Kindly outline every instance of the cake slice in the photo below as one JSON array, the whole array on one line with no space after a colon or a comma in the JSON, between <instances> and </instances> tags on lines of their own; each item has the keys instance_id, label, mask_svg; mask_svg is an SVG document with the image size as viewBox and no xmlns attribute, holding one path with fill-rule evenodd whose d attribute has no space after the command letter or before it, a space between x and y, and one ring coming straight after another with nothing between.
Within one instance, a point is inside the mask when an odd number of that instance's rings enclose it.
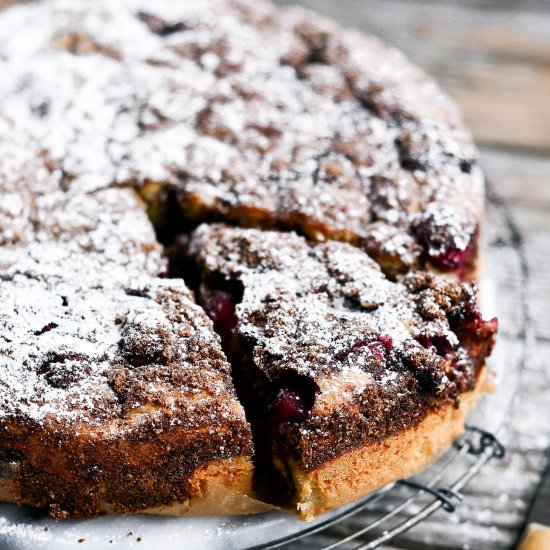
<instances>
[{"instance_id":1,"label":"cake slice","mask_svg":"<svg viewBox=\"0 0 550 550\"><path fill-rule=\"evenodd\" d=\"M258 464L271 469L267 482L267 497L295 509L306 520L424 467L462 432L466 414L487 388L485 362L495 341L496 321L483 321L476 305L476 292L472 284L457 283L424 271L408 275L397 282L389 281L370 257L349 244L333 242L312 244L293 233L266 232L216 225L203 225L193 234L188 250L200 273L200 300L213 320L237 375L239 396L252 413Z\"/></svg>"},{"instance_id":2,"label":"cake slice","mask_svg":"<svg viewBox=\"0 0 550 550\"><path fill-rule=\"evenodd\" d=\"M249 426L233 389L229 367L209 319L180 280L164 281L143 276L119 288L81 285L68 281L49 282L20 275L0 280L0 462L9 465L11 476L0 484L0 499L46 508L57 519L73 515L91 517L106 511L133 513L179 505L180 513L191 507L213 485L250 495L252 442Z\"/></svg>"},{"instance_id":3,"label":"cake slice","mask_svg":"<svg viewBox=\"0 0 550 550\"><path fill-rule=\"evenodd\" d=\"M181 280L165 280L166 261L143 205L133 189L92 184L97 180L88 175L88 187L70 176L31 137L14 130L8 140L9 123L0 122L0 186L3 193L0 208L0 480L0 500L44 508L57 519L71 516L92 517L103 512L180 514L192 511L227 514L250 511L253 449L250 428L235 393L229 366L211 322Z\"/></svg>"}]
</instances>

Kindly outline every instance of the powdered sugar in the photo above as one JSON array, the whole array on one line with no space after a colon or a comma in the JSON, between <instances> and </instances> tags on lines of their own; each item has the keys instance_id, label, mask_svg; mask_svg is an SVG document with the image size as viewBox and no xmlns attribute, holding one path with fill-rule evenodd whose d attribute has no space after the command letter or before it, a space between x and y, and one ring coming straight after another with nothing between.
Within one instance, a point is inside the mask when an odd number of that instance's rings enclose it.
<instances>
[{"instance_id":1,"label":"powdered sugar","mask_svg":"<svg viewBox=\"0 0 550 550\"><path fill-rule=\"evenodd\" d=\"M93 191L116 183L138 185L155 180L177 195L187 216L197 214L197 207L239 219L245 223L260 223L267 218L298 229L316 238L326 236L361 242L387 269L404 271L419 261L417 226L423 225L420 245L436 255L442 246L464 250L474 234L481 211L482 177L475 164L476 153L452 106L429 79L397 53L373 39L342 31L332 24L299 12L279 12L261 3L203 0L177 6L165 0L151 4L142 0L107 2L55 0L31 7L13 8L0 20L3 80L0 110L19 131L34 138L36 148L47 152L51 165L61 171L66 189L78 193ZM396 190L395 201L386 194L389 185L373 186L374 177L391 181ZM446 203L452 203L453 217L439 214ZM380 239L379 234L393 231L401 238ZM9 29L21 29L14 38Z\"/></svg>"},{"instance_id":2,"label":"powdered sugar","mask_svg":"<svg viewBox=\"0 0 550 550\"><path fill-rule=\"evenodd\" d=\"M252 343L253 361L274 380L287 371L323 386L312 419L338 413L337 400L354 404L356 428L380 433L395 407L407 418L421 418L433 400L452 400L461 389L448 372L456 358L466 385L474 382L474 366L451 330L446 316L453 302L459 309L473 294L467 287L452 287L425 274L398 284L385 278L377 264L392 276L425 265L432 255L451 253L453 262L474 245L481 208L482 182L473 147L452 106L431 80L396 53L374 39L363 37L301 12L284 12L252 0L199 0L192 2L129 0L52 0L11 9L0 16L0 186L0 321L0 429L12 440L32 445L25 431L39 434L39 448L79 436L92 449L96 438L124 438L128 431L159 434L180 426L179 452L206 448L209 457L250 456L250 433L231 384L229 367L209 320L182 282L163 280L167 265L138 193L147 201L152 222L163 228L167 204L178 207L187 224L209 217L272 228L295 229L316 240L341 239L368 250L374 260L355 247L334 242L313 246L297 235L220 229L219 243L204 229L197 232L195 250L208 270L241 280L245 295L237 308L239 334ZM98 458L85 464L80 457L72 464L74 479L94 484ZM327 424L302 429L329 437L335 432ZM452 359L430 342L432 336L454 351ZM52 473L46 456L34 467ZM365 403L377 419L365 422ZM309 452L312 464L323 459Z\"/></svg>"},{"instance_id":3,"label":"powdered sugar","mask_svg":"<svg viewBox=\"0 0 550 550\"><path fill-rule=\"evenodd\" d=\"M373 261L360 250L345 243L330 242L313 245L295 234L232 228L216 225L202 225L192 236L189 253L195 257L207 285L209 280L239 281L243 288L243 295L236 307L238 321L237 332L253 345L254 361L272 378L290 371L316 380L333 373L357 367L371 375L373 384L386 385L397 381L395 370L408 353L426 354L424 348L417 340L418 336L442 337L452 348L460 345L448 322L444 307L450 307L451 296L437 297L438 293L467 292L467 287L439 282L425 274L427 290L420 295L413 294L405 284L388 280ZM452 382L444 376L440 384L452 386ZM443 371L446 367L443 360L439 366Z\"/></svg>"}]
</instances>

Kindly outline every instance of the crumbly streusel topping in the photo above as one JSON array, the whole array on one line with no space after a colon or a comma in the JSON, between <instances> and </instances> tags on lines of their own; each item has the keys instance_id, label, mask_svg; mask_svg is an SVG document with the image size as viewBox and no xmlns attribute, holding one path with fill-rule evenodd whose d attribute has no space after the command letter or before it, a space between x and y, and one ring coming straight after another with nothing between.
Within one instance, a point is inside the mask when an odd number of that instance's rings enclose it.
<instances>
[{"instance_id":1,"label":"crumbly streusel topping","mask_svg":"<svg viewBox=\"0 0 550 550\"><path fill-rule=\"evenodd\" d=\"M286 449L284 460L291 456L307 471L351 448L407 429L424 419L429 412L457 402L459 394L474 389L486 356L492 347L497 322L482 321L475 302L475 289L471 284L454 282L426 272L410 273L397 282L389 280L373 260L357 247L338 242L312 243L293 233L282 233L215 225L201 225L192 235L188 249L201 274L201 299L213 318L236 365L257 382L253 389L242 388L243 393L259 409L264 431L276 430ZM238 343L224 335L224 326L229 324L240 338ZM282 451L275 440L267 453L278 457ZM234 316L232 321L228 299L234 304Z\"/></svg>"},{"instance_id":2,"label":"crumbly streusel topping","mask_svg":"<svg viewBox=\"0 0 550 550\"><path fill-rule=\"evenodd\" d=\"M178 201L184 217L194 220L206 216L301 230L311 236L347 239L366 249L395 273L413 268L421 257L468 250L481 212L482 180L474 149L451 104L432 81L398 54L371 38L347 31L301 11L281 11L253 0L198 0L191 2L131 0L50 0L11 8L0 16L0 257L2 305L2 415L25 417L37 423L54 416L61 421L113 418L158 396L178 380L184 388L206 390L208 376L217 377L219 357L211 327L181 286L164 300L129 295L124 291L145 276L154 290L170 284L154 278L167 269L151 226L135 193L155 185ZM353 369L368 359L370 346L355 347L360 334L389 335L399 351L408 341L433 372L443 371L435 384L443 389L450 383L438 359L413 340L420 327L457 343L442 317L419 317L418 303L405 300L405 286L388 282L371 260L357 249L333 244L311 247L294 235L266 233L256 239L273 245L256 272L243 271L248 295L238 311L247 318L247 336L262 339L256 353L269 369L292 367L301 373L316 371ZM138 364L130 368L125 344L139 347ZM377 381L393 385L392 369L383 368ZM191 370L190 364L202 365L203 353L213 366ZM241 258L223 269L243 269ZM269 338L260 326L277 328ZM166 311L176 307L174 325ZM125 376L113 379L120 363ZM280 262L279 272L268 262ZM167 366L182 363L179 371Z\"/></svg>"},{"instance_id":3,"label":"crumbly streusel topping","mask_svg":"<svg viewBox=\"0 0 550 550\"><path fill-rule=\"evenodd\" d=\"M432 81L399 54L370 37L343 31L333 24L299 11L279 11L263 3L244 0L198 0L194 2L127 0L117 2L89 0L52 0L30 7L13 8L0 19L0 68L3 78L0 110L16 127L34 138L68 192L82 193L116 184L138 186L155 180L177 195L186 216L202 216L211 213L249 223L293 227L316 238L331 237L359 242L392 272L410 269L423 253L436 257L450 250L465 251L474 235L481 211L482 177L476 162L476 153L451 104Z\"/></svg>"},{"instance_id":4,"label":"crumbly streusel topping","mask_svg":"<svg viewBox=\"0 0 550 550\"><path fill-rule=\"evenodd\" d=\"M450 365L446 358L422 343L423 339L445 340L449 352L458 352L461 362L468 362L467 351L460 349L458 337L448 321L454 309L467 311L475 300L472 285L456 283L425 273L407 276L402 282L392 282L385 277L376 263L363 252L349 244L330 241L313 245L294 233L269 232L216 225L203 225L196 230L191 239L189 252L196 260L205 283L231 287L231 282L238 281L243 287L242 297L236 307L238 322L236 331L252 344L255 364L275 381L289 371L316 380L330 376L338 376L341 371L361 369L372 378L371 383L399 386L398 372L406 362L414 370L418 364L433 376L435 386L441 393L456 392L456 379L449 377Z\"/></svg>"},{"instance_id":5,"label":"crumbly streusel topping","mask_svg":"<svg viewBox=\"0 0 550 550\"><path fill-rule=\"evenodd\" d=\"M67 422L84 425L86 430L105 425L117 426L120 432L137 427L142 418L154 423L156 416L173 415L174 422L188 422L189 429L214 426L225 417L239 417L240 409L236 404L229 380L229 369L209 320L181 281L164 281L143 276L117 288L83 287L68 280L49 282L16 274L12 279L0 281L0 322L3 328L0 338L0 353L2 357L0 419L4 421L17 421L28 427L45 424L60 426ZM199 408L203 414L193 414Z\"/></svg>"}]
</instances>

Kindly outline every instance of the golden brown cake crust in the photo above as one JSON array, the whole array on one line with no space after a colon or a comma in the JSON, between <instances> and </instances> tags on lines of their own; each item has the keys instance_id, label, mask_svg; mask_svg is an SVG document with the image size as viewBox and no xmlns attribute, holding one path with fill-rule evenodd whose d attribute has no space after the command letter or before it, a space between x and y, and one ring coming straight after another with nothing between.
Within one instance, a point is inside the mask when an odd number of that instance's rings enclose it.
<instances>
[{"instance_id":1,"label":"golden brown cake crust","mask_svg":"<svg viewBox=\"0 0 550 550\"><path fill-rule=\"evenodd\" d=\"M477 307L475 285L460 283L426 272L411 273L390 281L371 258L358 248L340 242L312 243L297 234L205 224L192 233L188 251L200 274L199 299L213 319L236 371L241 399L250 410L259 460L272 465L280 493L309 490L309 478L335 462L345 469L347 457L400 440L409 441L419 425L444 410L454 418L448 429L460 423L458 412L471 391L482 389L485 360L491 351L497 326L495 320L484 321ZM379 478L388 481L401 472L395 463ZM338 487L343 496L361 494L344 484ZM404 460L403 471L412 472Z\"/></svg>"},{"instance_id":2,"label":"golden brown cake crust","mask_svg":"<svg viewBox=\"0 0 550 550\"><path fill-rule=\"evenodd\" d=\"M448 405L437 411L432 412L418 425L381 441L351 450L311 471L305 472L296 466L292 469L298 491L295 503L301 519L312 520L317 516L345 503L350 502L391 482L414 474L427 466L436 459L439 454L450 446L457 436L463 433L466 417L487 390L486 378L487 374L485 369L481 372L475 389L462 395L459 407Z\"/></svg>"},{"instance_id":3,"label":"golden brown cake crust","mask_svg":"<svg viewBox=\"0 0 550 550\"><path fill-rule=\"evenodd\" d=\"M128 513L134 513L158 515L236 515L269 511L273 508L250 497L251 485L252 465L250 460L244 456L233 459L211 462L207 465L199 467L189 478L189 483L193 489L186 501L170 501L166 504L149 508L136 509ZM17 483L14 479L15 469L4 465L4 477L0 477L0 501L29 505L36 505L36 501L32 497L22 501L17 487ZM118 508L107 502L100 500L99 505L100 513L110 513L121 512ZM62 488L66 494L73 494L76 498L80 490L76 486L72 489L66 487Z\"/></svg>"},{"instance_id":4,"label":"golden brown cake crust","mask_svg":"<svg viewBox=\"0 0 550 550\"><path fill-rule=\"evenodd\" d=\"M196 305L182 281L145 278L119 285L92 288L67 281L47 283L19 274L0 282L0 316L6 323L2 332L6 340L19 342L4 359L2 376L3 392L0 419L0 459L13 463L16 500L48 508L54 516L99 514L102 500L123 513L189 500L201 492L194 476L200 467L227 458L227 485L233 483L231 461L240 457L248 462L248 472L240 468L240 482L250 493L252 445L249 428L231 383L230 370L211 323L202 309Z\"/></svg>"}]
</instances>

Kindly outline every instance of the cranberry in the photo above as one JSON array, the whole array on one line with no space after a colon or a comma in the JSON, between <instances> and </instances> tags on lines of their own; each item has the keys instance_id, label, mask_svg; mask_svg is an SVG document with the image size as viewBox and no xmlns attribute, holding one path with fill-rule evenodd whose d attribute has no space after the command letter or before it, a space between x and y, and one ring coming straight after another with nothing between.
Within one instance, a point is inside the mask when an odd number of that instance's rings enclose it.
<instances>
[{"instance_id":1,"label":"cranberry","mask_svg":"<svg viewBox=\"0 0 550 550\"><path fill-rule=\"evenodd\" d=\"M481 323L484 329L490 332L494 332L495 334L498 330L499 325L498 320L496 317L495 317L488 321L485 321L481 320Z\"/></svg>"},{"instance_id":2,"label":"cranberry","mask_svg":"<svg viewBox=\"0 0 550 550\"><path fill-rule=\"evenodd\" d=\"M393 344L393 340L391 336L387 335L380 335L378 339L385 347L388 351L392 348Z\"/></svg>"},{"instance_id":3,"label":"cranberry","mask_svg":"<svg viewBox=\"0 0 550 550\"><path fill-rule=\"evenodd\" d=\"M229 336L237 324L237 318L235 314L235 306L230 294L221 291L217 291L207 300L206 309L208 314L212 320L217 331L225 338Z\"/></svg>"},{"instance_id":4,"label":"cranberry","mask_svg":"<svg viewBox=\"0 0 550 550\"><path fill-rule=\"evenodd\" d=\"M448 355L454 351L454 348L444 335L438 336L432 336L432 343L436 350L438 355L443 356Z\"/></svg>"},{"instance_id":5,"label":"cranberry","mask_svg":"<svg viewBox=\"0 0 550 550\"><path fill-rule=\"evenodd\" d=\"M464 250L453 248L447 250L440 255L430 256L430 262L437 268L444 272L452 272L457 274L461 278L463 278L465 274L466 266L471 263L473 254L473 245L471 242Z\"/></svg>"},{"instance_id":6,"label":"cranberry","mask_svg":"<svg viewBox=\"0 0 550 550\"><path fill-rule=\"evenodd\" d=\"M336 360L342 362L351 354L365 346L369 344L369 340L359 340L350 347L338 353L335 357Z\"/></svg>"},{"instance_id":7,"label":"cranberry","mask_svg":"<svg viewBox=\"0 0 550 550\"><path fill-rule=\"evenodd\" d=\"M71 354L67 355L59 354L53 354L50 358L45 361L37 370L38 374L48 374L51 369L51 365L60 363L62 364L68 361L85 361L87 358L87 356L80 354Z\"/></svg>"},{"instance_id":8,"label":"cranberry","mask_svg":"<svg viewBox=\"0 0 550 550\"><path fill-rule=\"evenodd\" d=\"M58 324L54 322L51 322L43 327L40 331L35 331L34 334L35 335L37 336L43 334L52 330L58 327Z\"/></svg>"},{"instance_id":9,"label":"cranberry","mask_svg":"<svg viewBox=\"0 0 550 550\"><path fill-rule=\"evenodd\" d=\"M434 346L430 337L423 335L419 335L415 337L415 338L420 345L436 354L436 350Z\"/></svg>"},{"instance_id":10,"label":"cranberry","mask_svg":"<svg viewBox=\"0 0 550 550\"><path fill-rule=\"evenodd\" d=\"M471 362L459 361L453 358L451 366L452 367L451 378L455 383L459 392L467 391L473 389L475 381L473 366Z\"/></svg>"},{"instance_id":11,"label":"cranberry","mask_svg":"<svg viewBox=\"0 0 550 550\"><path fill-rule=\"evenodd\" d=\"M80 354L72 354L66 355L58 354L54 354L49 362L52 363L65 363L65 361L83 361L87 359L87 356Z\"/></svg>"},{"instance_id":12,"label":"cranberry","mask_svg":"<svg viewBox=\"0 0 550 550\"><path fill-rule=\"evenodd\" d=\"M293 387L287 386L283 386L277 393L273 402L273 417L276 423L281 424L288 421L296 420L300 420L304 418L307 411L307 407L304 399L299 390Z\"/></svg>"},{"instance_id":13,"label":"cranberry","mask_svg":"<svg viewBox=\"0 0 550 550\"><path fill-rule=\"evenodd\" d=\"M88 357L82 354L71 354L66 357L67 360L74 361L85 361L87 358Z\"/></svg>"},{"instance_id":14,"label":"cranberry","mask_svg":"<svg viewBox=\"0 0 550 550\"><path fill-rule=\"evenodd\" d=\"M444 357L448 355L454 351L454 348L444 335L442 335L429 337L424 335L420 335L415 338L421 345L433 353L438 355Z\"/></svg>"},{"instance_id":15,"label":"cranberry","mask_svg":"<svg viewBox=\"0 0 550 550\"><path fill-rule=\"evenodd\" d=\"M384 350L382 346L379 342L371 342L373 343L369 343L369 349L374 356L379 360L381 361L385 358Z\"/></svg>"}]
</instances>

